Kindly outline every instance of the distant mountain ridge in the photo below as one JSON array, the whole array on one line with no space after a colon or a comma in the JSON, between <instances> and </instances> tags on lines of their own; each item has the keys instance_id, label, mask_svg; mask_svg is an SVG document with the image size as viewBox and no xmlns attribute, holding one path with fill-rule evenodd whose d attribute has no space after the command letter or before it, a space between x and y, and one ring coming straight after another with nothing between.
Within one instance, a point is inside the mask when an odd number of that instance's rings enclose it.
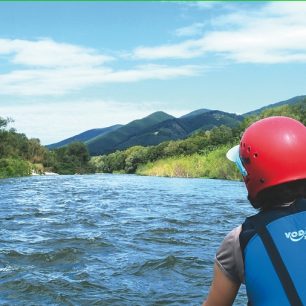
<instances>
[{"instance_id":1,"label":"distant mountain ridge","mask_svg":"<svg viewBox=\"0 0 306 306\"><path fill-rule=\"evenodd\" d=\"M137 145L147 146L156 145L165 141L182 139L187 137L193 133L200 130L208 130L217 126L224 125L232 127L242 121L245 117L257 114L266 109L288 104L289 105L300 103L301 101L305 100L306 96L298 96L285 101L278 102L244 114L240 115L224 112L217 110L202 109L196 110L178 118L161 111L156 112L144 118L133 121L125 125L115 125L110 127L90 130L64 140L54 144L49 145L48 148L52 149L61 147L75 141L79 141L84 142L87 146L91 155L101 155L110 153L118 150L122 150Z\"/></svg>"},{"instance_id":2,"label":"distant mountain ridge","mask_svg":"<svg viewBox=\"0 0 306 306\"><path fill-rule=\"evenodd\" d=\"M73 142L85 142L98 136L100 136L118 129L119 128L123 126L119 124L104 128L102 128L92 129L81 133L56 143L45 146L51 149L62 147L67 145Z\"/></svg>"},{"instance_id":3,"label":"distant mountain ridge","mask_svg":"<svg viewBox=\"0 0 306 306\"><path fill-rule=\"evenodd\" d=\"M131 145L126 144L131 143L130 139L141 135L147 130L153 126L161 122L174 118L174 117L170 115L160 111L138 120L135 120L123 126L117 130L95 138L85 142L88 148L91 155L97 155L109 153L118 150L124 149ZM132 142L132 145L141 144Z\"/></svg>"},{"instance_id":4,"label":"distant mountain ridge","mask_svg":"<svg viewBox=\"0 0 306 306\"><path fill-rule=\"evenodd\" d=\"M270 108L277 107L285 105L290 105L297 104L301 102L306 99L306 95L300 95L302 96L298 96L279 102L270 104L261 108L257 109L253 111L248 112L242 115L244 116L248 116L258 114L263 111Z\"/></svg>"},{"instance_id":5,"label":"distant mountain ridge","mask_svg":"<svg viewBox=\"0 0 306 306\"><path fill-rule=\"evenodd\" d=\"M223 124L229 126L233 126L244 119L243 117L235 114L231 114L215 110L205 110L207 111L194 112L180 118L176 118L163 112L156 112L142 119L134 121L114 131L85 142L91 155L101 155L110 153L118 150L122 150L137 145L147 146L156 145L165 141L182 139L188 136L198 130L207 130Z\"/></svg>"},{"instance_id":6,"label":"distant mountain ridge","mask_svg":"<svg viewBox=\"0 0 306 306\"><path fill-rule=\"evenodd\" d=\"M193 111L180 117L181 118L193 117L207 112L212 111L209 109L200 109Z\"/></svg>"}]
</instances>

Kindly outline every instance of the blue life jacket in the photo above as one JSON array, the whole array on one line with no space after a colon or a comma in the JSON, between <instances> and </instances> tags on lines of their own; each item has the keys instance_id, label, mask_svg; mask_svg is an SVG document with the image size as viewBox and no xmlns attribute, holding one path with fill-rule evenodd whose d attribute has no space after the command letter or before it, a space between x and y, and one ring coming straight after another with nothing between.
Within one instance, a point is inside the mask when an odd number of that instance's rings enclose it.
<instances>
[{"instance_id":1,"label":"blue life jacket","mask_svg":"<svg viewBox=\"0 0 306 306\"><path fill-rule=\"evenodd\" d=\"M246 219L242 226L242 230L239 238L244 261L246 288L250 306L299 306L306 305L306 198L298 199L298 200L290 206L259 213Z\"/></svg>"}]
</instances>

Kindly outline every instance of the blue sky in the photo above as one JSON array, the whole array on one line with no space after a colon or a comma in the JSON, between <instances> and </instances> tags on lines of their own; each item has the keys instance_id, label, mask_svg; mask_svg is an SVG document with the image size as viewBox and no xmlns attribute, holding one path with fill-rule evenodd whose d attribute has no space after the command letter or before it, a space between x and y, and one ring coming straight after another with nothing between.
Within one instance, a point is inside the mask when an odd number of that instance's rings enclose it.
<instances>
[{"instance_id":1,"label":"blue sky","mask_svg":"<svg viewBox=\"0 0 306 306\"><path fill-rule=\"evenodd\" d=\"M43 145L55 142L92 128L104 127L119 123L124 124L159 110L178 116L200 108L218 109L229 112L242 113L305 93L306 49L306 2L159 2L0 2L0 116L14 118L13 126L30 137L40 138Z\"/></svg>"}]
</instances>

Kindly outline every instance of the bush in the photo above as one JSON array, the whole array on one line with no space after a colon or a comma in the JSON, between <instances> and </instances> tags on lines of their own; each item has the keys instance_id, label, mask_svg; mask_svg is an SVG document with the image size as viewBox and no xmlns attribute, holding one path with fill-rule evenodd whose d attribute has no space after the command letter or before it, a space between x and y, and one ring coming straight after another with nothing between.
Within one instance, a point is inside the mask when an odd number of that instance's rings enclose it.
<instances>
[{"instance_id":1,"label":"bush","mask_svg":"<svg viewBox=\"0 0 306 306\"><path fill-rule=\"evenodd\" d=\"M0 178L15 177L26 176L31 174L32 166L28 161L26 161L18 159L7 158L5 159L0 159Z\"/></svg>"}]
</instances>

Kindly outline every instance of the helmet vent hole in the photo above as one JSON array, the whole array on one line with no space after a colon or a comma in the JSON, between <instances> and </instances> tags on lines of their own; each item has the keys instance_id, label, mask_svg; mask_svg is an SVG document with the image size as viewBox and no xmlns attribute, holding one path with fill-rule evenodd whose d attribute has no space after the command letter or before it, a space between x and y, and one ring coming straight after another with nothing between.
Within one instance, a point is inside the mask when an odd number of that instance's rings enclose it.
<instances>
[{"instance_id":1,"label":"helmet vent hole","mask_svg":"<svg viewBox=\"0 0 306 306\"><path fill-rule=\"evenodd\" d=\"M247 146L245 145L247 144L243 143L243 147Z\"/></svg>"},{"instance_id":2,"label":"helmet vent hole","mask_svg":"<svg viewBox=\"0 0 306 306\"><path fill-rule=\"evenodd\" d=\"M258 153L254 153L253 157L254 155L254 158L256 158L258 157Z\"/></svg>"},{"instance_id":3,"label":"helmet vent hole","mask_svg":"<svg viewBox=\"0 0 306 306\"><path fill-rule=\"evenodd\" d=\"M249 152L251 151L251 147L249 146L247 149L248 153Z\"/></svg>"},{"instance_id":4,"label":"helmet vent hole","mask_svg":"<svg viewBox=\"0 0 306 306\"><path fill-rule=\"evenodd\" d=\"M263 183L261 184L265 183L265 179L263 178L261 178L260 181L260 183Z\"/></svg>"}]
</instances>

